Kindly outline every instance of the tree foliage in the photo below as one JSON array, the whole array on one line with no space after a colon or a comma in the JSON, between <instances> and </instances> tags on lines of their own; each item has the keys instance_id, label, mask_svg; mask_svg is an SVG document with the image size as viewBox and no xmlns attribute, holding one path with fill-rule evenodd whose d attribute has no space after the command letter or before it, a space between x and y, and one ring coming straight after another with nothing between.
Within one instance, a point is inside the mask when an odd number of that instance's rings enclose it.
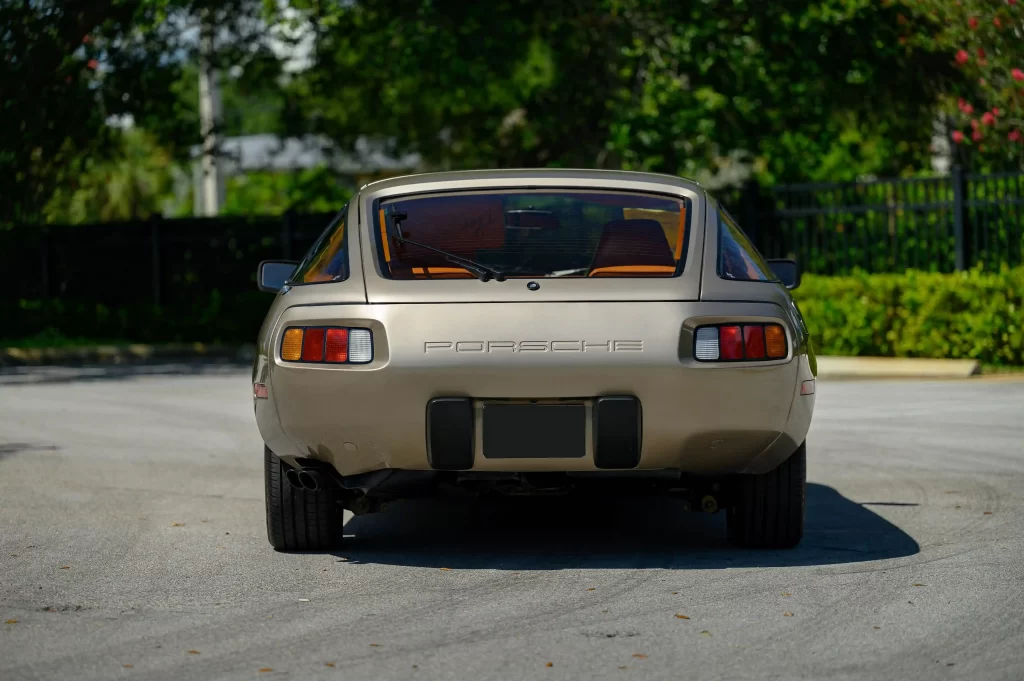
<instances>
[{"instance_id":1,"label":"tree foliage","mask_svg":"<svg viewBox=\"0 0 1024 681\"><path fill-rule=\"evenodd\" d=\"M186 64L196 61L198 25L203 15L219 29L215 62L243 67L270 54L262 0L35 0L0 4L0 51L4 55L0 80L0 130L5 131L0 151L0 222L39 220L55 189L69 185L88 165L119 150L117 130L107 125L109 118L129 116L175 155L182 158L199 133L176 88Z\"/></svg>"},{"instance_id":2,"label":"tree foliage","mask_svg":"<svg viewBox=\"0 0 1024 681\"><path fill-rule=\"evenodd\" d=\"M558 3L524 0L466 3L456 0L364 0L327 5L311 2L306 6L317 27L316 66L293 83L285 118L287 129L319 131L349 144L360 134L375 133L393 139L396 148L417 150L440 167L545 166L620 167L697 175L735 169L739 175L752 170L767 181L899 172L922 165L927 157L937 76L958 77L945 55L923 46L905 47L898 43L897 9L869 0L806 0L799 2L680 2L672 0L569 0Z\"/></svg>"},{"instance_id":3,"label":"tree foliage","mask_svg":"<svg viewBox=\"0 0 1024 681\"><path fill-rule=\"evenodd\" d=\"M1007 167L1024 168L1024 5L1014 0L906 0L905 18L911 11L929 22L931 32L907 33L900 39L907 44L937 44L964 77L942 82L941 107L947 117L950 138L955 145L958 158L967 165L1003 169Z\"/></svg>"}]
</instances>

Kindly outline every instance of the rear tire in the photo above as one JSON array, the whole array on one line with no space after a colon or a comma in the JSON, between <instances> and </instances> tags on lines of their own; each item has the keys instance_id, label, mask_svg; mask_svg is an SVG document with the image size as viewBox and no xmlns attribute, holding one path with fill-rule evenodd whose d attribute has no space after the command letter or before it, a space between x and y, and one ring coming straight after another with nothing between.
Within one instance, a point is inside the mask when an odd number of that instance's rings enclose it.
<instances>
[{"instance_id":1,"label":"rear tire","mask_svg":"<svg viewBox=\"0 0 1024 681\"><path fill-rule=\"evenodd\" d=\"M284 477L288 467L265 445L265 484L267 531L270 544L278 551L326 550L340 546L343 535L343 512L336 493L330 490L311 491L292 487Z\"/></svg>"},{"instance_id":2,"label":"rear tire","mask_svg":"<svg viewBox=\"0 0 1024 681\"><path fill-rule=\"evenodd\" d=\"M806 488L806 443L803 443L789 458L772 471L761 475L739 475L733 486L733 504L728 508L727 519L730 542L742 547L778 549L795 547L802 538L804 525Z\"/></svg>"}]
</instances>

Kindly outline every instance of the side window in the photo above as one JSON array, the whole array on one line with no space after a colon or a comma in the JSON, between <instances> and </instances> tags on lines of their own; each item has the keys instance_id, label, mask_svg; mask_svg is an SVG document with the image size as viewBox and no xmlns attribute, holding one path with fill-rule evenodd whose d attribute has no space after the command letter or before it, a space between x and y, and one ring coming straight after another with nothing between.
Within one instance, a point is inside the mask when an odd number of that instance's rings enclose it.
<instances>
[{"instance_id":1,"label":"side window","mask_svg":"<svg viewBox=\"0 0 1024 681\"><path fill-rule=\"evenodd\" d=\"M346 243L347 232L346 227L348 208L347 203L303 260L298 267L292 277L292 284L305 284L342 281L348 278L348 265Z\"/></svg>"},{"instance_id":2,"label":"side window","mask_svg":"<svg viewBox=\"0 0 1024 681\"><path fill-rule=\"evenodd\" d=\"M721 278L740 281L768 282L777 280L767 264L729 214L719 205L719 242L718 273Z\"/></svg>"}]
</instances>

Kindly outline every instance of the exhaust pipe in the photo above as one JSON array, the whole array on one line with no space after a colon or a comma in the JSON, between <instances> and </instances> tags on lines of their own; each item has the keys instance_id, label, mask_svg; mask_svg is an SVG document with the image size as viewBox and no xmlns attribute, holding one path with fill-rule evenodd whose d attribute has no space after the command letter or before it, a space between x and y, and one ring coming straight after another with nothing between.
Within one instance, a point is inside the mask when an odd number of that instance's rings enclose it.
<instances>
[{"instance_id":1,"label":"exhaust pipe","mask_svg":"<svg viewBox=\"0 0 1024 681\"><path fill-rule=\"evenodd\" d=\"M299 479L298 470L293 468L289 468L285 473L286 481L294 488L301 489L303 486Z\"/></svg>"},{"instance_id":2,"label":"exhaust pipe","mask_svg":"<svg viewBox=\"0 0 1024 681\"><path fill-rule=\"evenodd\" d=\"M314 469L304 468L297 471L297 479L303 489L310 491L317 491L324 488L324 481L322 475Z\"/></svg>"}]
</instances>

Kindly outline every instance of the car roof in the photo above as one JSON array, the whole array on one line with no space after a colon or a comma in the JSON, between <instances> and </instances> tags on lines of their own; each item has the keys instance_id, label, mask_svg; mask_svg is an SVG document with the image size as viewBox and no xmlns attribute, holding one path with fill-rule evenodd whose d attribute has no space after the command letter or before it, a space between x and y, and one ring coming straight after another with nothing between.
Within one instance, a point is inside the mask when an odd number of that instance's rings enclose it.
<instances>
[{"instance_id":1,"label":"car roof","mask_svg":"<svg viewBox=\"0 0 1024 681\"><path fill-rule=\"evenodd\" d=\"M672 175L655 173L631 171L563 168L542 168L540 169L498 169L451 171L423 173L399 176L375 181L362 186L360 190L376 191L426 183L477 182L484 180L512 180L519 181L535 179L548 181L562 179L588 180L592 179L603 184L616 181L656 183L698 191L702 189L697 181Z\"/></svg>"}]
</instances>

